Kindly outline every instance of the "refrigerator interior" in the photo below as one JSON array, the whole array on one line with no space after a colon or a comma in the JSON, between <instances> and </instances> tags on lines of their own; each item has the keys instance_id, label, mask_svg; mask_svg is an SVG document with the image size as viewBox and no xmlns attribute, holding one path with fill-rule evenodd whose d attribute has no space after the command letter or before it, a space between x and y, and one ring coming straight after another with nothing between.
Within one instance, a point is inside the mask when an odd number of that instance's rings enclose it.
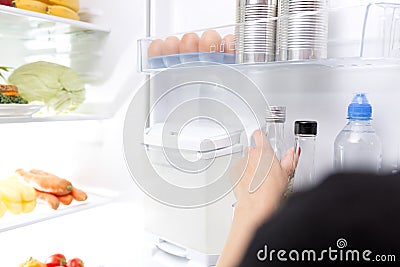
<instances>
[{"instance_id":1,"label":"refrigerator interior","mask_svg":"<svg viewBox=\"0 0 400 267\"><path fill-rule=\"evenodd\" d=\"M171 34L235 24L235 1L227 0L211 1L177 0L121 1L116 2L101 0L93 1L81 0L82 10L88 13L82 17L89 20L95 30L87 30L88 25L72 26L83 29L72 35L55 33L45 27L44 33L35 26L26 27L24 22L6 31L0 44L3 65L16 67L22 64L38 60L46 60L70 66L84 77L87 87L87 100L77 111L69 115L17 120L4 118L3 122L39 121L51 121L40 123L5 123L0 125L0 130L4 136L1 175L8 176L17 168L40 168L71 178L72 182L95 194L99 194L107 204L87 210L43 221L43 217L35 218L38 223L0 232L1 266L15 266L31 256L43 260L49 255L62 252L69 257L80 257L90 266L141 266L145 255L142 251L151 252L151 248L145 245L144 218L141 203L142 194L133 181L124 161L122 135L126 110L130 100L151 71L138 73L136 63L141 60L136 40L149 36L165 37ZM397 101L399 93L397 89L399 65L397 61L364 61L340 59L360 57L362 33L367 5L370 1L348 1L330 0L328 57L338 59L320 64L294 64L237 66L237 69L254 81L271 105L283 105L287 107L287 121L285 127L286 142L289 147L294 143L293 124L297 119L311 119L319 121L316 156L317 177L322 178L332 171L333 143L335 137L345 124L347 106L355 92L367 92L373 107L373 124L383 143L383 161L385 172L395 172L399 169L399 127L395 122L400 110ZM147 112L154 98L165 90L161 84L150 84L148 97L141 102L143 113ZM172 98L160 111L153 114L151 124L163 121L165 110L179 104L180 98ZM197 69L189 69L173 72L169 79L178 79L182 74L196 75ZM7 8L0 25L3 29L9 27L9 13ZM200 91L194 90L188 97L198 96ZM56 26L62 28L66 25L57 21ZM95 118L112 118L99 121ZM12 15L14 21L21 17ZM213 97L212 92L203 95ZM261 111L266 107L255 107ZM85 120L63 122L63 120ZM221 66L214 66L217 72ZM179 263L172 261L172 266Z\"/></svg>"},{"instance_id":2,"label":"refrigerator interior","mask_svg":"<svg viewBox=\"0 0 400 267\"><path fill-rule=\"evenodd\" d=\"M141 194L135 185L126 167L123 152L122 132L124 127L125 112L129 101L145 78L136 68L137 39L146 35L146 1L121 1L117 4L109 1L95 1L81 0L81 22L55 17L4 6L0 6L1 65L16 68L26 63L42 60L69 66L84 79L86 90L86 100L76 111L66 114L47 114L30 117L0 117L0 126L4 141L1 156L2 162L1 179L11 176L17 168L32 169L42 169L68 179L72 184L88 193L88 199L82 203L74 202L69 206L62 206L56 211L39 203L32 213L13 215L8 212L0 220L1 257L0 266L17 266L32 257L42 261L52 254L63 253L67 258L80 257L89 266L118 266L137 265L140 258L141 238L141 209L136 203ZM143 99L143 113L147 108L147 102ZM131 245L123 247L127 243Z\"/></svg>"}]
</instances>

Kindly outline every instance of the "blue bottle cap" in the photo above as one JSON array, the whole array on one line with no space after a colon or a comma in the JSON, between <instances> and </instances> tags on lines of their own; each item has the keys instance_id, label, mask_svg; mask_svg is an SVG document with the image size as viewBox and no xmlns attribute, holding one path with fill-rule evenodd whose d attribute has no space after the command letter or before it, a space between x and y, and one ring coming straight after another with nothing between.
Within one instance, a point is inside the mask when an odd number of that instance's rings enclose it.
<instances>
[{"instance_id":1,"label":"blue bottle cap","mask_svg":"<svg viewBox=\"0 0 400 267\"><path fill-rule=\"evenodd\" d=\"M366 120L370 120L372 115L372 107L368 101L365 94L363 93L359 93L354 96L354 97L351 103L349 104L348 109L348 119Z\"/></svg>"}]
</instances>

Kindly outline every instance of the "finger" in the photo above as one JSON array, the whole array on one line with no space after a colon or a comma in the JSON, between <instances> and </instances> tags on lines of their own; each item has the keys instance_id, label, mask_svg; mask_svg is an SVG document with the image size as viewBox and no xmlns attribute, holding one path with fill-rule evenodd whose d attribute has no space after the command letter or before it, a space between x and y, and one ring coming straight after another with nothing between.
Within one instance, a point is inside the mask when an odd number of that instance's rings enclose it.
<instances>
[{"instance_id":1,"label":"finger","mask_svg":"<svg viewBox=\"0 0 400 267\"><path fill-rule=\"evenodd\" d=\"M269 151L270 150L272 150L272 148L267 137L266 133L260 130L256 130L253 134L252 136L254 140L257 149L258 148L265 149Z\"/></svg>"},{"instance_id":2,"label":"finger","mask_svg":"<svg viewBox=\"0 0 400 267\"><path fill-rule=\"evenodd\" d=\"M293 147L288 150L287 151L284 156L281 160L281 166L285 173L289 176L293 173L297 165L298 161L298 157L295 157L294 154L295 150L294 147Z\"/></svg>"}]
</instances>

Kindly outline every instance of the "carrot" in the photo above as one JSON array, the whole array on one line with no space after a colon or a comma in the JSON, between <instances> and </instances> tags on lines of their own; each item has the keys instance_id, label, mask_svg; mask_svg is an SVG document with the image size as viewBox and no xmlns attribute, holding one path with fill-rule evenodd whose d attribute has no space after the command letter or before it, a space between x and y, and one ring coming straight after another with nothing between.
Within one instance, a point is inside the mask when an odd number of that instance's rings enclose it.
<instances>
[{"instance_id":1,"label":"carrot","mask_svg":"<svg viewBox=\"0 0 400 267\"><path fill-rule=\"evenodd\" d=\"M16 92L4 92L3 95L8 96L15 96L20 95Z\"/></svg>"},{"instance_id":2,"label":"carrot","mask_svg":"<svg viewBox=\"0 0 400 267\"><path fill-rule=\"evenodd\" d=\"M72 187L71 195L72 195L74 199L78 201L82 201L86 200L88 196L87 195L85 192L75 187Z\"/></svg>"},{"instance_id":3,"label":"carrot","mask_svg":"<svg viewBox=\"0 0 400 267\"><path fill-rule=\"evenodd\" d=\"M66 195L70 193L72 189L72 184L67 180L51 174L47 173L41 175L26 171L22 169L17 169L16 174L21 177L29 184L36 189L40 191L53 194L59 196Z\"/></svg>"},{"instance_id":4,"label":"carrot","mask_svg":"<svg viewBox=\"0 0 400 267\"><path fill-rule=\"evenodd\" d=\"M64 205L67 205L71 204L72 200L73 202L73 197L71 193L63 196L57 196L58 200Z\"/></svg>"},{"instance_id":5,"label":"carrot","mask_svg":"<svg viewBox=\"0 0 400 267\"><path fill-rule=\"evenodd\" d=\"M44 203L48 204L52 209L57 210L60 204L60 202L58 198L52 194L35 190L36 191L36 195L37 199Z\"/></svg>"}]
</instances>

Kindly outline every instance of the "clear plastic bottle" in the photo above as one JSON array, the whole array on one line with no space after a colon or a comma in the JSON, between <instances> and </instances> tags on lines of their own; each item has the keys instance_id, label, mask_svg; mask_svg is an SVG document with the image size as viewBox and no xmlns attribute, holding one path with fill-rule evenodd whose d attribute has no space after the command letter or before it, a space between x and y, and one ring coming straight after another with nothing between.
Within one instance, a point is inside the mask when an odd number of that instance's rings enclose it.
<instances>
[{"instance_id":1,"label":"clear plastic bottle","mask_svg":"<svg viewBox=\"0 0 400 267\"><path fill-rule=\"evenodd\" d=\"M382 148L380 140L371 124L372 114L372 108L365 95L361 93L356 95L348 107L348 122L342 131L336 137L334 145L334 167L336 171L345 171L368 172L378 173L381 169L382 153Z\"/></svg>"},{"instance_id":2,"label":"clear plastic bottle","mask_svg":"<svg viewBox=\"0 0 400 267\"><path fill-rule=\"evenodd\" d=\"M278 159L281 160L284 155L286 151L286 147L284 141L284 124L286 120L286 108L283 106L268 106L266 114L266 133L268 137L270 143Z\"/></svg>"},{"instance_id":3,"label":"clear plastic bottle","mask_svg":"<svg viewBox=\"0 0 400 267\"><path fill-rule=\"evenodd\" d=\"M290 184L293 183L293 191L299 191L307 189L311 187L316 184L315 173L315 147L317 132L317 121L295 121L295 151L294 160L299 160L295 171L294 178L290 182Z\"/></svg>"}]
</instances>

